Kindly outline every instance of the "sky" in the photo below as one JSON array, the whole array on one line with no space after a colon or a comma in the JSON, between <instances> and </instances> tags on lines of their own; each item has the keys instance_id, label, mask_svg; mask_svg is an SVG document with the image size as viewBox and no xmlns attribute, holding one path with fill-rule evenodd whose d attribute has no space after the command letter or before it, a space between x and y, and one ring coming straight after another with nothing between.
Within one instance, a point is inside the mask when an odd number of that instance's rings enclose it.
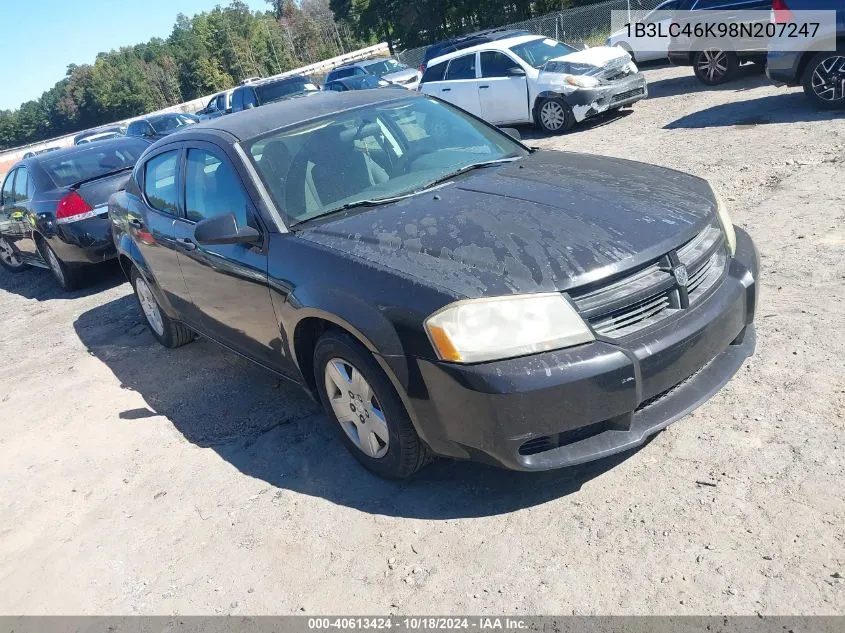
<instances>
[{"instance_id":1,"label":"sky","mask_svg":"<svg viewBox=\"0 0 845 633\"><path fill-rule=\"evenodd\" d=\"M171 32L179 12L189 16L212 9L219 4L226 6L229 0L1 0L3 35L0 40L0 109L16 109L24 102L35 99L64 77L69 64L93 63L98 53L147 41L153 37L166 38ZM252 10L267 10L271 7L266 0L244 0Z\"/></svg>"}]
</instances>

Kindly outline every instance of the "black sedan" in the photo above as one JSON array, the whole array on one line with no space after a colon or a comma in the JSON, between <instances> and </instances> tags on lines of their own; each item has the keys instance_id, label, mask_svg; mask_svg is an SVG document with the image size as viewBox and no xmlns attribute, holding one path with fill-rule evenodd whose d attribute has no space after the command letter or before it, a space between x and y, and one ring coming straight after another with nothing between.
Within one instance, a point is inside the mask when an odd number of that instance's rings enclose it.
<instances>
[{"instance_id":1,"label":"black sedan","mask_svg":"<svg viewBox=\"0 0 845 633\"><path fill-rule=\"evenodd\" d=\"M707 181L665 168L612 158L529 149L493 127L445 103L410 92L353 91L287 101L197 125L153 145L140 160L126 189L112 196L109 209L120 258L154 336L168 348L191 342L196 332L303 386L320 401L355 457L379 475L404 478L417 470L433 455L479 460L521 470L547 469L580 463L634 447L702 402L722 386L753 350L758 258L750 236L733 225Z\"/></svg>"},{"instance_id":2,"label":"black sedan","mask_svg":"<svg viewBox=\"0 0 845 633\"><path fill-rule=\"evenodd\" d=\"M109 226L107 207L109 196L125 185L136 162L150 143L137 139L121 138L77 146L30 157L13 166L7 175L0 194L0 265L8 271L19 272L30 266L49 268L62 289L70 289L84 282L86 267L114 258L116 254Z\"/></svg>"}]
</instances>

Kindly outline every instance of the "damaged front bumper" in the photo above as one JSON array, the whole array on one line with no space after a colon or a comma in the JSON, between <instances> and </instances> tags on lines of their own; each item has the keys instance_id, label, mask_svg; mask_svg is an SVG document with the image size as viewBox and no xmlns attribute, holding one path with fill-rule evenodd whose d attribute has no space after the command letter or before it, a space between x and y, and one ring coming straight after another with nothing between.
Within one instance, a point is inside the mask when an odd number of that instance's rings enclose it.
<instances>
[{"instance_id":1,"label":"damaged front bumper","mask_svg":"<svg viewBox=\"0 0 845 633\"><path fill-rule=\"evenodd\" d=\"M555 95L565 100L572 110L576 123L591 117L610 110L632 104L648 96L647 81L642 73L637 72L624 78L592 88L582 88L574 89L567 93Z\"/></svg>"}]
</instances>

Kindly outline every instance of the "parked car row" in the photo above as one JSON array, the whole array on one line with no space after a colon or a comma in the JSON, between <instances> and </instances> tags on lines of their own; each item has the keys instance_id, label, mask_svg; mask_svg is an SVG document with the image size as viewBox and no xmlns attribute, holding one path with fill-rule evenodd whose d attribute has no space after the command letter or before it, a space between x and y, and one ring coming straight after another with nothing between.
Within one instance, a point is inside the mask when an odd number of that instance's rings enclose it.
<instances>
[{"instance_id":1,"label":"parked car row","mask_svg":"<svg viewBox=\"0 0 845 633\"><path fill-rule=\"evenodd\" d=\"M49 267L63 288L81 280L85 265L117 256L153 337L168 348L181 347L200 335L303 387L319 401L355 459L382 477L408 477L437 455L487 462L518 470L541 470L583 463L637 446L719 390L754 350L758 257L750 236L733 226L722 203L706 180L668 169L612 158L530 149L496 127L440 99L413 91L319 91L304 98L284 99L181 129L155 142L131 138L102 141L27 159L14 167L0 189L0 263L12 272L29 265ZM558 56L558 45L520 39L537 75L543 55ZM467 53L484 68L481 49ZM525 57L508 47L510 64Z\"/></svg>"},{"instance_id":2,"label":"parked car row","mask_svg":"<svg viewBox=\"0 0 845 633\"><path fill-rule=\"evenodd\" d=\"M845 2L841 0L667 0L643 17L641 22L654 28L646 30L638 37L627 29L616 31L607 39L606 44L624 49L638 62L667 58L674 64L691 66L697 78L705 85L718 85L734 79L742 63L754 63L765 69L767 76L777 83L792 86L802 86L806 95L817 106L827 109L845 109ZM762 38L721 38L707 41L685 34L684 25L696 23L697 11L708 11L708 19L726 23L740 21L752 27L762 22L780 24L793 22L795 11L833 11L836 16L836 25L821 25L821 29L830 28L831 51L816 50L800 37L769 40ZM684 12L680 18L672 17L678 12Z\"/></svg>"}]
</instances>

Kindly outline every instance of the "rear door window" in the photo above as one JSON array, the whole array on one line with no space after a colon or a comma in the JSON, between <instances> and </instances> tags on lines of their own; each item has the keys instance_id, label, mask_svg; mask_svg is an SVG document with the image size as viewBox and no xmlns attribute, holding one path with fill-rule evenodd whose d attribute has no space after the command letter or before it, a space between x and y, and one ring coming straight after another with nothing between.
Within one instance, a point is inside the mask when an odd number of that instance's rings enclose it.
<instances>
[{"instance_id":1,"label":"rear door window","mask_svg":"<svg viewBox=\"0 0 845 633\"><path fill-rule=\"evenodd\" d=\"M422 83L439 81L443 81L448 62L442 62L437 64L427 67L420 82Z\"/></svg>"},{"instance_id":2,"label":"rear door window","mask_svg":"<svg viewBox=\"0 0 845 633\"><path fill-rule=\"evenodd\" d=\"M14 182L15 176L16 171L11 171L6 177L2 190L2 203L5 205L10 204L14 202L13 189Z\"/></svg>"},{"instance_id":3,"label":"rear door window","mask_svg":"<svg viewBox=\"0 0 845 633\"><path fill-rule=\"evenodd\" d=\"M144 167L144 193L148 203L155 210L174 216L177 212L177 189L176 185L177 163L179 151L175 150L158 155L149 160Z\"/></svg>"},{"instance_id":4,"label":"rear door window","mask_svg":"<svg viewBox=\"0 0 845 633\"><path fill-rule=\"evenodd\" d=\"M243 109L243 89L239 88L234 91L232 97L232 106L233 110L237 111Z\"/></svg>"},{"instance_id":5,"label":"rear door window","mask_svg":"<svg viewBox=\"0 0 845 633\"><path fill-rule=\"evenodd\" d=\"M445 78L447 81L454 80L476 79L476 54L473 53L452 59L447 69Z\"/></svg>"},{"instance_id":6,"label":"rear door window","mask_svg":"<svg viewBox=\"0 0 845 633\"><path fill-rule=\"evenodd\" d=\"M28 191L28 173L27 169L22 167L17 170L13 193L14 199L17 202L22 202L28 200L30 197Z\"/></svg>"}]
</instances>

